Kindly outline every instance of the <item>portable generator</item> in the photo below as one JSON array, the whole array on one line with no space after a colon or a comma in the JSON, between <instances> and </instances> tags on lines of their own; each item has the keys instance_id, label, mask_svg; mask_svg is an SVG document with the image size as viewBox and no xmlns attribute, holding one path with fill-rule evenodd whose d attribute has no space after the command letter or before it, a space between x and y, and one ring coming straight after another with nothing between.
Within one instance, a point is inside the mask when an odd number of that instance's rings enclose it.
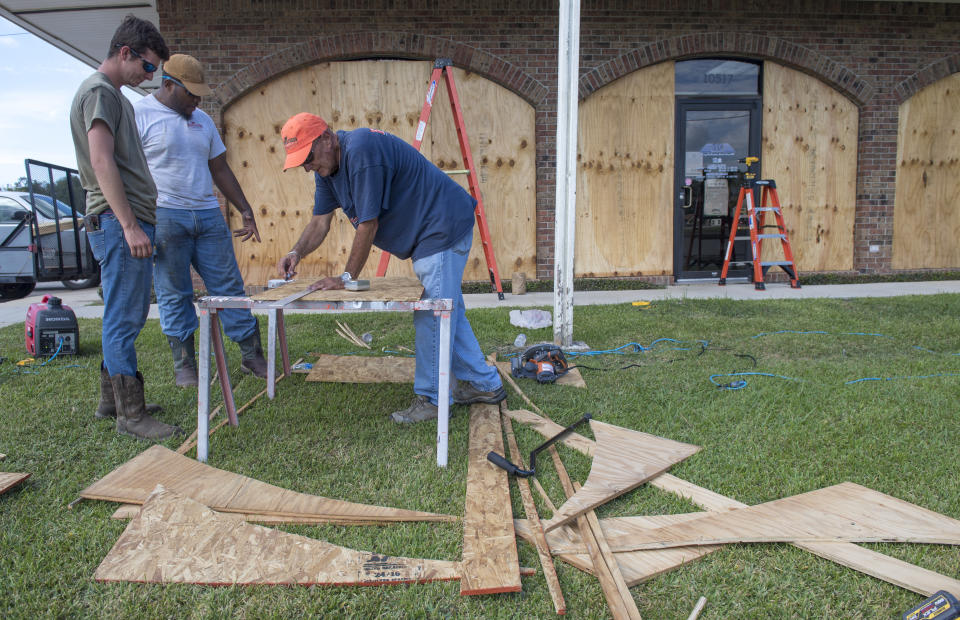
<instances>
[{"instance_id":1,"label":"portable generator","mask_svg":"<svg viewBox=\"0 0 960 620\"><path fill-rule=\"evenodd\" d=\"M40 302L29 305L25 322L25 347L32 356L61 355L75 355L79 353L79 333L77 321L74 313L70 307L62 305L61 299L55 296L45 295Z\"/></svg>"}]
</instances>

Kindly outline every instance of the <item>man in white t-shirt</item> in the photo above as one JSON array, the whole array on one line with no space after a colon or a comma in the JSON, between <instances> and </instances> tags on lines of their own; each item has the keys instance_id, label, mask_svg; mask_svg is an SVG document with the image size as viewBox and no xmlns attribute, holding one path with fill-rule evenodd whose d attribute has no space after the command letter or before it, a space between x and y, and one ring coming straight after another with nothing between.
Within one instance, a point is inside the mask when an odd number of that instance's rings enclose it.
<instances>
[{"instance_id":1,"label":"man in white t-shirt","mask_svg":"<svg viewBox=\"0 0 960 620\"><path fill-rule=\"evenodd\" d=\"M199 324L193 302L194 291L190 271L191 264L203 280L209 294L217 296L241 296L245 294L229 231L213 189L214 184L241 213L243 226L232 233L243 241L260 239L253 211L226 160L225 147L211 118L198 107L201 96L213 94L204 79L201 63L191 56L177 53L164 63L161 88L134 105L137 126L150 171L158 190L154 280L163 333L167 336L173 355L176 386L196 386L198 381L194 349L194 334ZM263 356L258 323L248 309L224 309L218 313L228 337L239 345L242 353L241 369L262 378L267 376L267 363Z\"/></svg>"}]
</instances>

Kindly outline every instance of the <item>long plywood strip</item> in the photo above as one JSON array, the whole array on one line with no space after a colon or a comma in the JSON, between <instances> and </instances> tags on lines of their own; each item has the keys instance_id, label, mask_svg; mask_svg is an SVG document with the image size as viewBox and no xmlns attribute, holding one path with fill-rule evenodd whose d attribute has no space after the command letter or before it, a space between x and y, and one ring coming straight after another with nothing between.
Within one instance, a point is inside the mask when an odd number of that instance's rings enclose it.
<instances>
[{"instance_id":1,"label":"long plywood strip","mask_svg":"<svg viewBox=\"0 0 960 620\"><path fill-rule=\"evenodd\" d=\"M723 544L749 542L905 542L939 544L960 544L960 521L853 483L845 482L834 486L754 506L717 514L689 523L668 526L652 530L641 528L610 537L610 544L614 549L622 551L663 548L703 544Z\"/></svg>"},{"instance_id":2,"label":"long plywood strip","mask_svg":"<svg viewBox=\"0 0 960 620\"><path fill-rule=\"evenodd\" d=\"M143 503L157 484L196 500L218 511L296 517L321 517L331 519L366 521L455 521L456 517L445 515L354 503L295 492L244 476L215 468L178 454L160 445L154 445L81 492L81 497L125 503Z\"/></svg>"},{"instance_id":3,"label":"long plywood strip","mask_svg":"<svg viewBox=\"0 0 960 620\"><path fill-rule=\"evenodd\" d=\"M555 567L536 508L530 488L527 480L521 477L516 477L524 509L533 532L534 542L543 569L546 582L557 614L562 615L566 613L566 606ZM503 425L507 438L511 460L521 468L526 468L522 455L519 450L509 418L503 416Z\"/></svg>"},{"instance_id":4,"label":"long plywood strip","mask_svg":"<svg viewBox=\"0 0 960 620\"><path fill-rule=\"evenodd\" d=\"M501 412L511 419L531 427L545 437L549 438L555 436L565 429L547 418L545 418L525 409L511 410L502 405ZM572 432L560 441L564 444L588 456L593 456L595 445L594 441L576 433Z\"/></svg>"},{"instance_id":5,"label":"long plywood strip","mask_svg":"<svg viewBox=\"0 0 960 620\"><path fill-rule=\"evenodd\" d=\"M397 357L375 357L324 355L319 356L313 364L313 368L305 379L306 381L352 383L413 383L416 363L415 358Z\"/></svg>"},{"instance_id":6,"label":"long plywood strip","mask_svg":"<svg viewBox=\"0 0 960 620\"><path fill-rule=\"evenodd\" d=\"M25 480L30 477L31 473L0 472L0 494L2 494L21 483Z\"/></svg>"},{"instance_id":7,"label":"long plywood strip","mask_svg":"<svg viewBox=\"0 0 960 620\"><path fill-rule=\"evenodd\" d=\"M797 547L839 564L912 591L928 596L939 590L960 591L960 581L854 544L842 542L819 542L815 543L792 543ZM748 505L664 472L648 482L651 486L677 494L710 511L720 511L741 508ZM547 418L527 412L529 418L539 418L533 428L546 437L554 436L561 427ZM594 444L591 440L581 437L582 441L570 446L588 455L592 453L586 449Z\"/></svg>"},{"instance_id":8,"label":"long plywood strip","mask_svg":"<svg viewBox=\"0 0 960 620\"><path fill-rule=\"evenodd\" d=\"M614 619L625 619L640 620L641 617L620 569L619 564L608 546L595 513L591 510L577 517L576 522L582 541L586 546L586 551L593 569L593 574L597 577ZM572 482L560 458L555 446L551 445L549 449L556 470L567 497L573 497L580 486Z\"/></svg>"},{"instance_id":9,"label":"long plywood strip","mask_svg":"<svg viewBox=\"0 0 960 620\"><path fill-rule=\"evenodd\" d=\"M700 447L592 420L591 427L596 438L596 447L590 474L583 488L565 502L544 526L548 531L572 520L579 515L635 488L646 481L700 450Z\"/></svg>"},{"instance_id":10,"label":"long plywood strip","mask_svg":"<svg viewBox=\"0 0 960 620\"><path fill-rule=\"evenodd\" d=\"M374 553L357 551L326 542L246 523L241 517L217 512L193 500L158 486L148 497L139 515L133 519L93 575L97 581L121 581L215 585L252 584L325 585L381 585L458 579L459 571L458 562L393 557Z\"/></svg>"},{"instance_id":11,"label":"long plywood strip","mask_svg":"<svg viewBox=\"0 0 960 620\"><path fill-rule=\"evenodd\" d=\"M383 526L388 524L382 521L361 521L354 519L343 519L319 517L296 517L243 513L224 513L238 516L246 521L263 525L279 525L286 524L309 525L327 524L338 525L365 526ZM123 504L110 517L115 520L128 520L136 517L143 505L133 504Z\"/></svg>"},{"instance_id":12,"label":"long plywood strip","mask_svg":"<svg viewBox=\"0 0 960 620\"><path fill-rule=\"evenodd\" d=\"M486 456L491 450L503 455L504 448L499 411L496 405L474 404L470 409L468 473L464 522L464 537L461 567L461 595L474 595L521 591L518 554L513 526L508 477L506 472L487 461Z\"/></svg>"},{"instance_id":13,"label":"long plywood strip","mask_svg":"<svg viewBox=\"0 0 960 620\"><path fill-rule=\"evenodd\" d=\"M561 385L582 388L587 388L586 384L578 368L572 368L570 371L558 378L555 382L556 385ZM496 362L496 365L501 374L511 374L511 362Z\"/></svg>"},{"instance_id":14,"label":"long plywood strip","mask_svg":"<svg viewBox=\"0 0 960 620\"><path fill-rule=\"evenodd\" d=\"M666 572L693 561L722 548L718 546L681 547L643 551L621 552L614 551L614 555L627 585L631 587ZM553 545L575 547L583 544L580 535L571 525L565 525L547 533L547 541L555 558L562 560L585 572L593 574L593 563L585 548L582 553L560 553L555 550ZM600 519L600 525L606 535L614 535L622 531L617 524L622 519L630 519L632 526L642 522L649 528L656 528L690 519L701 518L711 513L703 512L673 515L641 516ZM532 542L532 531L525 520L517 519L514 525L518 536Z\"/></svg>"},{"instance_id":15,"label":"long plywood strip","mask_svg":"<svg viewBox=\"0 0 960 620\"><path fill-rule=\"evenodd\" d=\"M370 288L365 291L348 291L343 289L333 290L319 290L302 297L302 301L328 301L332 302L349 301L394 301L411 302L420 300L424 288L416 277L384 277L370 279ZM315 280L302 279L287 283L275 288L268 289L251 297L258 301L278 301L295 294L306 290Z\"/></svg>"}]
</instances>

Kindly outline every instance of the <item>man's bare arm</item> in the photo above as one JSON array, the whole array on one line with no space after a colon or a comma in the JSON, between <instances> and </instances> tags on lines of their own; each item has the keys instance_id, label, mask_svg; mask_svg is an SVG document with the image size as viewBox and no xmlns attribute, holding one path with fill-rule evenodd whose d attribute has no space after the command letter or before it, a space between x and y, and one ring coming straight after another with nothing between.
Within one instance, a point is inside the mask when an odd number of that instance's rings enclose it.
<instances>
[{"instance_id":1,"label":"man's bare arm","mask_svg":"<svg viewBox=\"0 0 960 620\"><path fill-rule=\"evenodd\" d=\"M237 179L226 161L226 152L208 161L208 165L213 180L220 192L235 206L242 216L242 227L233 231L234 236L241 236L243 242L253 237L257 243L261 241L252 207L248 202Z\"/></svg>"},{"instance_id":2,"label":"man's bare arm","mask_svg":"<svg viewBox=\"0 0 960 620\"><path fill-rule=\"evenodd\" d=\"M136 258L147 258L153 254L153 245L139 223L126 197L122 180L114 157L115 143L113 133L105 122L99 119L94 121L87 135L91 161L97 181L110 209L121 225L132 256Z\"/></svg>"},{"instance_id":3,"label":"man's bare arm","mask_svg":"<svg viewBox=\"0 0 960 620\"><path fill-rule=\"evenodd\" d=\"M302 258L320 246L329 231L331 221L333 216L333 212L321 215L314 215L308 223L299 239L289 253L280 259L278 263L278 271L281 277L288 278L296 275L295 268Z\"/></svg>"},{"instance_id":4,"label":"man's bare arm","mask_svg":"<svg viewBox=\"0 0 960 620\"><path fill-rule=\"evenodd\" d=\"M374 219L363 222L358 225L346 266L345 271L349 272L355 279L360 272L368 258L378 226L378 220ZM344 288L343 282L339 277L331 276L323 279L311 285L311 288L326 290Z\"/></svg>"}]
</instances>

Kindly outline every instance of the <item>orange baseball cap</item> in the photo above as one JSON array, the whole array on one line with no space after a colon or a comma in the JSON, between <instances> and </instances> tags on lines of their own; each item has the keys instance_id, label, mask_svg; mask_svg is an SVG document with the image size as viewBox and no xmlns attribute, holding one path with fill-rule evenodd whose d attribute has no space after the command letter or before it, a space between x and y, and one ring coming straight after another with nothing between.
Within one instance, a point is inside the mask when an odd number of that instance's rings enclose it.
<instances>
[{"instance_id":1,"label":"orange baseball cap","mask_svg":"<svg viewBox=\"0 0 960 620\"><path fill-rule=\"evenodd\" d=\"M328 127L327 123L321 118L309 113L299 113L287 120L281 130L281 135L286 153L286 157L283 170L295 167L301 166L309 154L313 141L324 133Z\"/></svg>"}]
</instances>

